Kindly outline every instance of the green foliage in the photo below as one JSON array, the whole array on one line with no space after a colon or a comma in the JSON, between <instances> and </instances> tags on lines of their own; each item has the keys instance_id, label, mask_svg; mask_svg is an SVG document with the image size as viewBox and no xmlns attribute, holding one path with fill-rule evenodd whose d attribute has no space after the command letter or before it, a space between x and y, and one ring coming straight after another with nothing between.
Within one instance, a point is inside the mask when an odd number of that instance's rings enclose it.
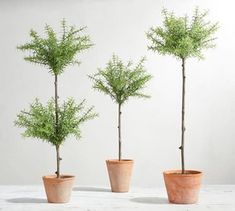
<instances>
[{"instance_id":1,"label":"green foliage","mask_svg":"<svg viewBox=\"0 0 235 211\"><path fill-rule=\"evenodd\" d=\"M51 99L45 106L36 99L35 102L30 105L29 111L22 110L17 116L17 120L15 121L15 125L26 129L22 135L25 137L30 137L37 138L50 143L53 145L58 146L62 144L65 140L68 135L74 135L78 140L81 136L80 125L84 122L90 119L93 119L97 114L93 112L93 106L85 110L84 100L80 104L76 104L74 100L70 99L62 104L58 109L58 126L56 130L55 117L55 104L54 99Z\"/></svg>"},{"instance_id":2,"label":"green foliage","mask_svg":"<svg viewBox=\"0 0 235 211\"><path fill-rule=\"evenodd\" d=\"M61 23L61 37L57 36L55 31L48 25L45 26L45 30L46 38L40 37L36 31L32 30L30 32L31 41L25 44L16 47L20 50L29 52L28 56L24 57L25 60L30 62L46 66L52 74L57 75L61 74L64 70L65 67L71 64L79 64L78 60L75 58L76 54L92 46L89 36L85 35L81 35L85 28L85 27L77 29L73 26L67 26L64 19Z\"/></svg>"},{"instance_id":3,"label":"green foliage","mask_svg":"<svg viewBox=\"0 0 235 211\"><path fill-rule=\"evenodd\" d=\"M152 76L148 74L144 68L143 64L145 59L141 59L139 63L135 66L133 66L131 60L125 65L117 56L113 55L112 59L108 62L106 67L103 69L97 69L100 71L92 76L88 76L94 81L93 88L94 88L110 96L116 103L121 104L128 100L129 97L143 97L148 98L149 96L142 93L140 91L145 85L152 77Z\"/></svg>"},{"instance_id":4,"label":"green foliage","mask_svg":"<svg viewBox=\"0 0 235 211\"><path fill-rule=\"evenodd\" d=\"M205 49L211 48L215 46L213 42L215 38L212 37L219 27L217 23L213 24L209 21L205 21L208 12L200 12L198 8L196 8L193 16L190 21L187 16L181 17L175 17L174 13L170 13L166 10L163 10L164 19L164 23L162 27L151 28L147 34L147 38L151 41L151 45L148 48L153 51L163 55L167 54L175 56L176 58L185 59L191 57L203 58L202 50Z\"/></svg>"}]
</instances>

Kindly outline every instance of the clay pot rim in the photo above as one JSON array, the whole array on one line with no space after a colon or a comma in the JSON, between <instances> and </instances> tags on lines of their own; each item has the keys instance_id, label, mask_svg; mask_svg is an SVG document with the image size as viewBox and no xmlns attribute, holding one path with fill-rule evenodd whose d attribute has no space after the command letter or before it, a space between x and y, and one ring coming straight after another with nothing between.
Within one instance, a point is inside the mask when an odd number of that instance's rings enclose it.
<instances>
[{"instance_id":1,"label":"clay pot rim","mask_svg":"<svg viewBox=\"0 0 235 211\"><path fill-rule=\"evenodd\" d=\"M120 161L117 159L109 159L105 161L107 162L105 163L111 163L116 164L114 163L119 164L133 163L135 161L131 159L121 159Z\"/></svg>"},{"instance_id":2,"label":"clay pot rim","mask_svg":"<svg viewBox=\"0 0 235 211\"><path fill-rule=\"evenodd\" d=\"M54 180L61 181L74 180L75 176L73 175L60 175L60 178L57 178L56 175L46 175L41 178L44 180Z\"/></svg>"},{"instance_id":3,"label":"clay pot rim","mask_svg":"<svg viewBox=\"0 0 235 211\"><path fill-rule=\"evenodd\" d=\"M175 176L182 177L194 177L201 176L203 173L201 171L195 170L185 170L186 174L182 174L181 171L183 170L167 170L163 172L164 176L170 176L177 177Z\"/></svg>"}]
</instances>

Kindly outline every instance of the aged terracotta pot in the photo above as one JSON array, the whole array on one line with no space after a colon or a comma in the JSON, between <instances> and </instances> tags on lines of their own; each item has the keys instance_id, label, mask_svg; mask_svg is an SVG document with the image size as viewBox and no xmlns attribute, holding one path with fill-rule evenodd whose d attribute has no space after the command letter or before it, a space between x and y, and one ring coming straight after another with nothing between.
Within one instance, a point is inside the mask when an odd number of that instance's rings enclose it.
<instances>
[{"instance_id":1,"label":"aged terracotta pot","mask_svg":"<svg viewBox=\"0 0 235 211\"><path fill-rule=\"evenodd\" d=\"M46 176L43 176L44 187L46 192L48 202L51 203L67 203L70 199L71 194L73 185L75 180L75 177L70 175L61 175L61 177L60 178L56 178L56 175L50 175Z\"/></svg>"},{"instance_id":2,"label":"aged terracotta pot","mask_svg":"<svg viewBox=\"0 0 235 211\"><path fill-rule=\"evenodd\" d=\"M127 159L119 161L120 160L106 160L106 163L108 171L110 182L112 192L128 192L129 190L130 183L133 166L134 161L132 160L125 160Z\"/></svg>"},{"instance_id":3,"label":"aged terracotta pot","mask_svg":"<svg viewBox=\"0 0 235 211\"><path fill-rule=\"evenodd\" d=\"M193 204L197 202L200 189L202 174L202 172L193 170L186 170L184 175L181 172L181 170L173 170L171 171L167 171L163 172L165 184L167 190L168 198L169 202L179 204Z\"/></svg>"}]
</instances>

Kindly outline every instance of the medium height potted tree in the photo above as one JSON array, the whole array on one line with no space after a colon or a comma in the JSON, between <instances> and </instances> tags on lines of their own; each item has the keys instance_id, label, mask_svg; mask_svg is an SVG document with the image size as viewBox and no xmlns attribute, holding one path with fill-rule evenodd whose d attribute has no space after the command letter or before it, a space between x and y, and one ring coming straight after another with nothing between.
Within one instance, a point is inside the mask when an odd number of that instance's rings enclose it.
<instances>
[{"instance_id":1,"label":"medium height potted tree","mask_svg":"<svg viewBox=\"0 0 235 211\"><path fill-rule=\"evenodd\" d=\"M22 110L17 116L15 123L17 126L25 128L23 136L40 139L53 145L56 151L56 170L55 175L44 176L43 179L48 202L57 203L64 203L69 201L74 180L74 176L61 174L60 167L61 158L60 151L61 146L69 135L74 135L78 140L81 134L80 125L84 122L95 117L96 115L93 111L93 107L86 109L83 101L77 105L72 97L59 106L58 85L58 77L64 72L65 68L69 65L78 63L76 56L79 52L89 48L91 44L89 37L81 34L85 28L76 29L74 26L66 26L65 20L63 20L61 26L61 37L58 37L55 31L50 26L46 25L45 29L46 37L44 38L39 36L37 32L32 29L30 33L31 41L25 44L18 46L18 50L26 51L30 54L24 58L27 61L44 66L49 69L49 73L54 77L54 97L45 106L37 99L30 106L29 110Z\"/></svg>"},{"instance_id":2,"label":"medium height potted tree","mask_svg":"<svg viewBox=\"0 0 235 211\"><path fill-rule=\"evenodd\" d=\"M217 23L213 24L205 19L207 15L207 12L200 12L197 7L191 20L189 20L188 16L180 17L176 17L174 13L170 13L166 10L163 10L164 21L162 27L154 27L146 34L151 43L149 49L162 55L171 55L177 58L181 62L182 68L182 97L181 126L181 144L179 148L181 152L181 170L165 171L164 174L164 178L168 195L169 201L173 203L196 203L198 199L198 195L200 187L202 171L186 170L185 167L184 149L185 145L185 133L186 129L185 124L185 102L186 80L186 67L185 69L186 60L192 57L195 57L199 59L203 59L202 50L214 47L215 46L213 42L215 38L213 36L217 29L218 28Z\"/></svg>"},{"instance_id":3,"label":"medium height potted tree","mask_svg":"<svg viewBox=\"0 0 235 211\"><path fill-rule=\"evenodd\" d=\"M148 81L153 77L147 73L143 65L145 59L141 59L139 63L134 67L130 61L125 65L116 55L114 55L109 61L104 69L99 69L98 73L97 73L89 77L94 81L93 88L111 97L117 105L118 109L118 159L106 160L106 163L109 175L111 187L112 192L128 192L133 165L133 160L127 159L123 159L122 154L122 143L121 128L122 120L121 122L122 107L126 101L127 102L130 97L138 97L149 98L149 96L141 93L141 89L143 89Z\"/></svg>"}]
</instances>

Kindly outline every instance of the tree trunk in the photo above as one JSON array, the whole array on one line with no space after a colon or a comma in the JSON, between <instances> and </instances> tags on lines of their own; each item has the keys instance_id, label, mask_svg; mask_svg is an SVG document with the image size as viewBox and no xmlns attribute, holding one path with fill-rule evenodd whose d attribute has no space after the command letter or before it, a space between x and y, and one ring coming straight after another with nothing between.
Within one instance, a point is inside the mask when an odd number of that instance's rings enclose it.
<instances>
[{"instance_id":1,"label":"tree trunk","mask_svg":"<svg viewBox=\"0 0 235 211\"><path fill-rule=\"evenodd\" d=\"M121 133L121 113L122 115L121 108L121 104L119 104L118 107L118 139L119 151L118 156L119 162L122 158L122 148Z\"/></svg>"},{"instance_id":2,"label":"tree trunk","mask_svg":"<svg viewBox=\"0 0 235 211\"><path fill-rule=\"evenodd\" d=\"M55 87L55 100L54 98L55 102L55 129L57 134L58 132L58 81L57 74L55 74L55 79L54 83ZM57 169L56 174L58 179L60 176L60 160L61 160L59 152L59 145L56 145L56 151Z\"/></svg>"},{"instance_id":3,"label":"tree trunk","mask_svg":"<svg viewBox=\"0 0 235 211\"><path fill-rule=\"evenodd\" d=\"M61 162L60 153L60 146L58 145L56 145L56 154L57 168L56 172L57 178L60 178L60 160Z\"/></svg>"},{"instance_id":4,"label":"tree trunk","mask_svg":"<svg viewBox=\"0 0 235 211\"><path fill-rule=\"evenodd\" d=\"M185 66L185 60L186 59L182 58L182 114L181 119L182 117L181 122L181 145L179 149L181 150L181 158L182 174L186 173L185 172L185 168L184 151L184 137L186 128L185 127L185 87L186 83Z\"/></svg>"}]
</instances>

